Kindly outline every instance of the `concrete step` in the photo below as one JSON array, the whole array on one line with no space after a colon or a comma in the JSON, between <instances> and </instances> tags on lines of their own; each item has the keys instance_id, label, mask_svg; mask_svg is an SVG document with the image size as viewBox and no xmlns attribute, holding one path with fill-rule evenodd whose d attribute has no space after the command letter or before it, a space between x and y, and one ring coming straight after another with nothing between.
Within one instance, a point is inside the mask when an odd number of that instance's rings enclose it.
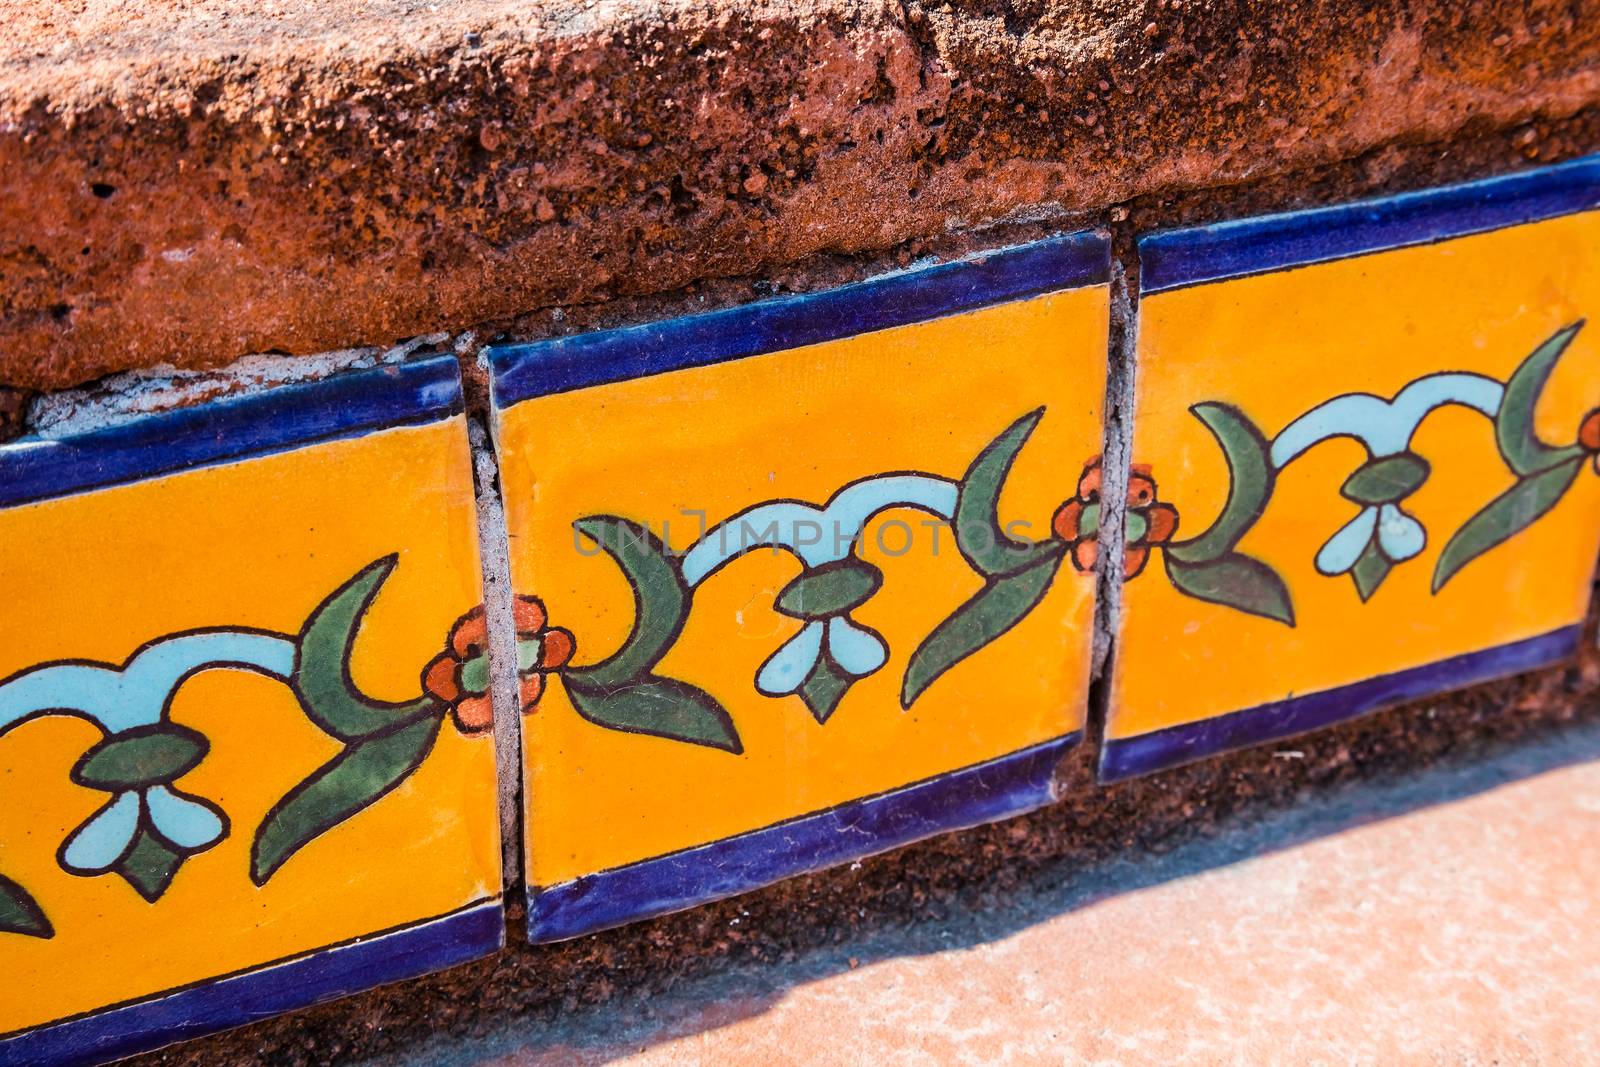
<instances>
[{"instance_id":1,"label":"concrete step","mask_svg":"<svg viewBox=\"0 0 1600 1067\"><path fill-rule=\"evenodd\" d=\"M1600 725L1590 723L1478 758L1320 793L1296 806L1159 855L1130 858L1085 871L1055 870L1005 906L876 934L781 965L731 968L648 1000L627 997L565 1016L557 1026L511 1026L478 1039L433 1042L369 1064L518 1067L568 1065L1010 1063L1219 1064L1589 1064L1600 1060L1600 827Z\"/></svg>"}]
</instances>

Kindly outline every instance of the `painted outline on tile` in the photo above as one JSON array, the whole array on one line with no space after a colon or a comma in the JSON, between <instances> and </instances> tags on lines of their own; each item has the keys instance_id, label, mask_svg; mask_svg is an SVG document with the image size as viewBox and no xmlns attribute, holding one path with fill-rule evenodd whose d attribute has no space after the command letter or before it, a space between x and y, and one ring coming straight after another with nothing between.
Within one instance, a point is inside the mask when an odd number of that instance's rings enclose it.
<instances>
[{"instance_id":1,"label":"painted outline on tile","mask_svg":"<svg viewBox=\"0 0 1600 1067\"><path fill-rule=\"evenodd\" d=\"M1590 409L1575 429L1571 444L1553 445L1538 437L1533 416L1555 366L1585 323L1580 318L1541 341L1504 382L1480 373L1438 371L1413 379L1389 398L1363 392L1345 393L1312 406L1270 440L1244 411L1231 404L1204 400L1188 409L1213 434L1229 472L1229 492L1218 517L1208 529L1187 540L1170 541L1180 519L1174 508L1157 502L1149 467L1134 468L1127 501L1130 535L1125 581L1139 577L1151 546L1163 550L1166 578L1183 595L1296 627L1292 590L1273 567L1236 549L1270 507L1278 473L1319 444L1342 437L1356 440L1368 455L1339 488L1340 499L1359 510L1335 529L1316 553L1312 565L1325 578L1350 577L1362 602L1369 601L1395 567L1419 556L1428 542L1425 526L1403 506L1433 474L1429 461L1410 449L1415 434L1430 413L1450 405L1468 408L1487 418L1512 485L1485 503L1449 539L1438 557L1430 589L1435 596L1461 569L1511 539L1549 513L1575 484L1587 459L1600 474L1600 405ZM1076 524L1098 504L1099 467L1094 462L1084 471L1071 519L1075 561L1083 533ZM1158 511L1162 518L1158 537L1150 520Z\"/></svg>"},{"instance_id":2,"label":"painted outline on tile","mask_svg":"<svg viewBox=\"0 0 1600 1067\"><path fill-rule=\"evenodd\" d=\"M1068 553L1059 537L1028 544L1015 540L999 522L998 501L1016 458L1046 412L1041 406L1017 418L981 449L958 481L923 471L894 471L853 479L820 504L789 498L759 502L708 528L680 558L642 523L610 514L576 518L572 525L615 562L631 586L635 618L623 645L599 663L561 668L563 687L577 714L595 726L743 754L738 727L721 699L684 681L656 674L656 666L679 641L698 588L733 559L763 548L787 550L801 561L802 572L777 593L774 610L804 624L757 669L754 690L769 697L797 696L819 725L826 725L853 684L885 666L890 652L883 636L850 616L882 587L881 571L854 553L870 518L890 508L916 508L949 522L962 558L984 581L982 588L946 616L911 654L900 690L900 707L906 711L942 674L1008 633L1043 601ZM730 548L727 533L737 521L739 544ZM833 522L831 544L823 522Z\"/></svg>"},{"instance_id":3,"label":"painted outline on tile","mask_svg":"<svg viewBox=\"0 0 1600 1067\"><path fill-rule=\"evenodd\" d=\"M368 612L400 558L393 552L364 567L317 604L296 636L252 628L211 628L164 635L141 646L121 664L62 659L34 665L0 681L0 734L45 716L68 716L94 723L102 734L69 771L73 783L110 794L107 801L66 837L56 852L59 867L82 878L118 874L150 904L160 899L187 860L215 846L229 834L232 824L220 805L180 789L175 783L203 762L212 747L206 735L170 720L171 702L188 679L214 668L259 673L288 685L307 719L344 747L309 774L266 811L253 837L249 874L258 888L303 847L387 796L423 764L448 717L464 735L483 735L491 724L463 720L460 705L464 666L487 657L486 640L462 644L462 622L483 616L477 608L453 628L444 654L420 672L420 696L408 702L379 701L364 695L350 674L350 662ZM0 878L0 934L53 938L48 911L16 880ZM435 668L442 659L452 666L448 690Z\"/></svg>"}]
</instances>

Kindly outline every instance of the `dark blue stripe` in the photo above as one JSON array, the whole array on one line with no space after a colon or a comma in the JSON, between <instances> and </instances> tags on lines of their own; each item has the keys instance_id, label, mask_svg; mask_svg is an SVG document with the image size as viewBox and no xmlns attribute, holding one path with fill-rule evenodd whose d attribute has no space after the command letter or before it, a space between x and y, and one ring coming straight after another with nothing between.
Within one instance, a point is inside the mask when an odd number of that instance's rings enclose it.
<instances>
[{"instance_id":1,"label":"dark blue stripe","mask_svg":"<svg viewBox=\"0 0 1600 1067\"><path fill-rule=\"evenodd\" d=\"M245 1024L388 983L423 975L485 956L501 948L504 938L503 912L499 901L489 901L438 919L198 985L177 992L26 1031L0 1041L0 1067L45 1067L98 1064ZM78 964L91 967L95 961L84 959ZM9 988L6 995L20 995L20 990ZM48 995L48 990L34 990L35 995Z\"/></svg>"},{"instance_id":2,"label":"dark blue stripe","mask_svg":"<svg viewBox=\"0 0 1600 1067\"><path fill-rule=\"evenodd\" d=\"M1059 290L1104 283L1109 279L1110 245L1101 234L1077 233L935 266L898 273L822 292L772 299L738 307L625 328L489 349L495 403L504 407L532 397L675 370L704 366L912 323Z\"/></svg>"},{"instance_id":3,"label":"dark blue stripe","mask_svg":"<svg viewBox=\"0 0 1600 1067\"><path fill-rule=\"evenodd\" d=\"M1153 293L1194 284L1353 256L1391 248L1422 244L1575 213L1600 206L1600 156L1590 156L1575 161L1512 175L1345 205L1224 222L1215 225L1152 234L1139 239L1142 293Z\"/></svg>"},{"instance_id":4,"label":"dark blue stripe","mask_svg":"<svg viewBox=\"0 0 1600 1067\"><path fill-rule=\"evenodd\" d=\"M905 845L932 835L1004 819L1042 806L1054 800L1053 773L1064 754L1080 737L1075 733L975 766L723 840L584 877L530 894L530 939L536 943L559 941L753 890L781 880Z\"/></svg>"},{"instance_id":5,"label":"dark blue stripe","mask_svg":"<svg viewBox=\"0 0 1600 1067\"><path fill-rule=\"evenodd\" d=\"M454 356L443 355L422 360L342 373L323 380L276 387L137 418L118 426L59 439L23 438L0 447L0 508L205 466L289 450L312 443L358 436L378 429L435 420L462 410L461 380Z\"/></svg>"},{"instance_id":6,"label":"dark blue stripe","mask_svg":"<svg viewBox=\"0 0 1600 1067\"><path fill-rule=\"evenodd\" d=\"M1098 778L1103 783L1119 781L1255 745L1318 730L1380 708L1550 665L1574 655L1581 637L1581 627L1575 626L1487 650L1464 654L1422 666L1339 687L1130 738L1106 741L1102 749Z\"/></svg>"}]
</instances>

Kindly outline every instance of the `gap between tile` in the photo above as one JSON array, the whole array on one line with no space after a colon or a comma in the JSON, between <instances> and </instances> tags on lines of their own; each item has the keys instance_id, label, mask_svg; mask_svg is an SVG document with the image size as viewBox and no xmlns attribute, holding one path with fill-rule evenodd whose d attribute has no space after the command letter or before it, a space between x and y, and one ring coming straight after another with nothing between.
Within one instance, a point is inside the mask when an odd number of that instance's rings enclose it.
<instances>
[{"instance_id":1,"label":"gap between tile","mask_svg":"<svg viewBox=\"0 0 1600 1067\"><path fill-rule=\"evenodd\" d=\"M502 860L502 881L507 893L522 882L522 811L521 722L513 593L509 565L509 544L497 462L484 413L469 413L467 421L476 496L483 595L489 632L490 694L493 706Z\"/></svg>"},{"instance_id":2,"label":"gap between tile","mask_svg":"<svg viewBox=\"0 0 1600 1067\"><path fill-rule=\"evenodd\" d=\"M1101 546L1123 544L1127 493L1108 489L1126 486L1131 472L1134 395L1138 325L1139 266L1135 233L1131 225L1109 225L1112 243L1111 286L1102 462ZM1083 739L1095 766L1109 710L1123 593L1123 552L1102 549L1098 554L1093 665Z\"/></svg>"}]
</instances>

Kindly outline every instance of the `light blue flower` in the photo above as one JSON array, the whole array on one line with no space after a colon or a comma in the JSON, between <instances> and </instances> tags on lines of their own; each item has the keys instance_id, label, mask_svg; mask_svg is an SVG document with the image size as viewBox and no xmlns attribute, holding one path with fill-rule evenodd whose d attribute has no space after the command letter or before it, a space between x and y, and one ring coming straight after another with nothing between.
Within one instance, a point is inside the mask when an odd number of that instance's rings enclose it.
<instances>
[{"instance_id":1,"label":"light blue flower","mask_svg":"<svg viewBox=\"0 0 1600 1067\"><path fill-rule=\"evenodd\" d=\"M1349 572L1374 541L1382 555L1392 562L1402 562L1420 554L1426 544L1426 535L1421 523L1393 502L1365 508L1336 532L1320 549L1315 558L1315 565L1319 572L1332 576Z\"/></svg>"},{"instance_id":2,"label":"light blue flower","mask_svg":"<svg viewBox=\"0 0 1600 1067\"><path fill-rule=\"evenodd\" d=\"M757 691L769 696L784 696L798 692L825 652L840 669L852 677L863 677L881 668L887 660L888 648L877 634L858 625L843 615L807 622L798 633L778 649L760 668L756 680Z\"/></svg>"},{"instance_id":3,"label":"light blue flower","mask_svg":"<svg viewBox=\"0 0 1600 1067\"><path fill-rule=\"evenodd\" d=\"M226 827L218 811L207 802L174 793L164 785L155 785L145 789L121 791L70 835L61 852L61 864L71 872L82 875L97 875L112 869L133 845L142 825L146 824L162 839L181 853L192 853L208 847L222 838Z\"/></svg>"}]
</instances>

